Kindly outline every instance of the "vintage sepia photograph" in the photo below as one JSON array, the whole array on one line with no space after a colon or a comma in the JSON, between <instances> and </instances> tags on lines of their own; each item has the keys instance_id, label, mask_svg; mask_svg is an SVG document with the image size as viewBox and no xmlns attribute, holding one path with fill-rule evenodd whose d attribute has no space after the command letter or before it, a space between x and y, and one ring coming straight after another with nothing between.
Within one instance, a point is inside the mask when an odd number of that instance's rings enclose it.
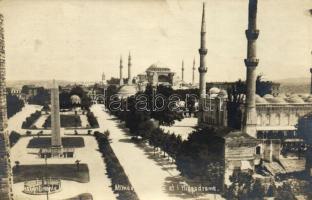
<instances>
[{"instance_id":1,"label":"vintage sepia photograph","mask_svg":"<svg viewBox=\"0 0 312 200\"><path fill-rule=\"evenodd\" d=\"M0 0L0 200L312 200L312 0Z\"/></svg>"}]
</instances>

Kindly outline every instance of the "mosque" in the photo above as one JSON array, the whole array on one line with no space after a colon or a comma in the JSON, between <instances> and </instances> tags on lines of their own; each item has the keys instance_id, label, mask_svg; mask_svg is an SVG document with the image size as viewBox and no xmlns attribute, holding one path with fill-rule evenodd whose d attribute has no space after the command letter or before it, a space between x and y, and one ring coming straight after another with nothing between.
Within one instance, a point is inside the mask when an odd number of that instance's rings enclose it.
<instances>
[{"instance_id":1,"label":"mosque","mask_svg":"<svg viewBox=\"0 0 312 200\"><path fill-rule=\"evenodd\" d=\"M129 52L128 61L128 77L127 82L128 83L124 84L123 73L123 61L121 56L120 61L120 70L119 89L117 95L118 95L120 99L124 99L133 95L137 93L139 88L138 89L138 85L134 83L134 79L133 79L131 70L132 66L131 59L131 55Z\"/></svg>"},{"instance_id":2,"label":"mosque","mask_svg":"<svg viewBox=\"0 0 312 200\"><path fill-rule=\"evenodd\" d=\"M248 169L255 171L256 167L260 166L272 175L305 170L305 159L300 158L293 155L289 156L282 155L283 150L289 146L294 147L302 145L304 141L297 134L297 123L300 118L312 112L312 95L308 94L279 94L278 90L279 84L274 84L274 89L272 94L267 94L262 97L256 94L256 70L259 60L256 56L256 42L259 35L259 31L256 26L257 4L257 0L249 0L249 13L248 28L245 33L248 41L247 52L247 59L245 59L246 71L246 95L241 95L242 103L241 107L242 115L242 130L228 131L219 135L224 139L224 183L229 184L229 177L235 169L247 170ZM198 117L198 123L199 127L214 127L221 133L228 129L228 118L227 103L233 97L228 95L225 88L222 88L228 84L221 84L222 87L213 87L209 89L208 94L206 94L206 85L205 77L207 70L205 58L207 53L206 41L205 6L203 9L201 35L201 46L199 50L200 58L199 76L200 90L200 95Z\"/></svg>"}]
</instances>

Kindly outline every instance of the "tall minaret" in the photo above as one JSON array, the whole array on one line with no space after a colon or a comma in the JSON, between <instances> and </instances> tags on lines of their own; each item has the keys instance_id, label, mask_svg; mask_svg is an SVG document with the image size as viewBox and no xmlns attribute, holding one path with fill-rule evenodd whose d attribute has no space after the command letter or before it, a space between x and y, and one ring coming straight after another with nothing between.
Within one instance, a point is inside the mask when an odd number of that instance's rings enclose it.
<instances>
[{"instance_id":1,"label":"tall minaret","mask_svg":"<svg viewBox=\"0 0 312 200\"><path fill-rule=\"evenodd\" d=\"M310 90L310 94L312 94L312 66L310 69L311 77ZM311 52L311 57L312 55L312 50Z\"/></svg>"},{"instance_id":2,"label":"tall minaret","mask_svg":"<svg viewBox=\"0 0 312 200\"><path fill-rule=\"evenodd\" d=\"M196 84L195 83L195 57L193 61L192 75L192 85Z\"/></svg>"},{"instance_id":3,"label":"tall minaret","mask_svg":"<svg viewBox=\"0 0 312 200\"><path fill-rule=\"evenodd\" d=\"M131 66L132 66L131 59L131 55L129 51L128 62L128 85L131 85L132 83L132 79Z\"/></svg>"},{"instance_id":4,"label":"tall minaret","mask_svg":"<svg viewBox=\"0 0 312 200\"><path fill-rule=\"evenodd\" d=\"M248 28L245 33L248 41L247 52L247 57L244 61L246 66L246 86L247 84L246 92L246 96L245 109L243 119L243 125L242 123L243 132L251 136L256 138L256 129L257 119L255 99L256 95L256 68L259 61L256 56L256 41L259 35L259 31L256 24L257 12L257 6L258 0L249 0L249 11Z\"/></svg>"},{"instance_id":5,"label":"tall minaret","mask_svg":"<svg viewBox=\"0 0 312 200\"><path fill-rule=\"evenodd\" d=\"M206 97L206 82L205 77L207 72L206 63L206 56L207 52L206 45L206 33L205 14L205 3L203 3L202 21L201 28L201 38L200 43L201 45L199 50L200 58L200 65L198 69L199 73L200 94L200 98L203 99Z\"/></svg>"},{"instance_id":6,"label":"tall minaret","mask_svg":"<svg viewBox=\"0 0 312 200\"><path fill-rule=\"evenodd\" d=\"M122 59L122 55L120 58L120 81L119 85L121 86L124 85L123 78L123 72L122 74L123 68Z\"/></svg>"},{"instance_id":7,"label":"tall minaret","mask_svg":"<svg viewBox=\"0 0 312 200\"><path fill-rule=\"evenodd\" d=\"M182 84L184 81L184 60L182 60L182 66L181 70L182 74Z\"/></svg>"},{"instance_id":8,"label":"tall minaret","mask_svg":"<svg viewBox=\"0 0 312 200\"><path fill-rule=\"evenodd\" d=\"M10 153L9 138L9 134L7 128L7 110L6 95L5 72L5 57L4 44L3 21L3 17L0 13L0 200L13 200L12 187L13 183L12 182L13 176L12 178L12 173L10 161Z\"/></svg>"}]
</instances>

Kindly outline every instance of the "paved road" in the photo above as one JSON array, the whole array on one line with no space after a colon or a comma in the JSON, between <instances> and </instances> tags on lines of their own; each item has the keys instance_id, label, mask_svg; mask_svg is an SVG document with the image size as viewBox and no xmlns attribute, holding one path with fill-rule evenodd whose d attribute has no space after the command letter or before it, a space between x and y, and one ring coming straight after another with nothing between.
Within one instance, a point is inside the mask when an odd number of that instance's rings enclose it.
<instances>
[{"instance_id":1,"label":"paved road","mask_svg":"<svg viewBox=\"0 0 312 200\"><path fill-rule=\"evenodd\" d=\"M177 196L170 194L166 188L166 184L169 181L165 179L167 178L174 177L179 175L179 173L176 169L175 165L170 167L162 165L149 158L145 151L137 146L133 143L129 141L130 136L126 136L126 130L121 127L119 121L114 119L107 113L103 111L103 105L94 105L91 109L97 117L100 125L100 130L109 130L112 141L111 145L115 153L129 178L130 181L136 192L141 200L166 200L189 199L195 199L191 197L187 198L184 196ZM204 199L215 199L215 195L206 195Z\"/></svg>"},{"instance_id":2,"label":"paved road","mask_svg":"<svg viewBox=\"0 0 312 200\"><path fill-rule=\"evenodd\" d=\"M13 130L21 134L25 134L26 130L24 129L22 129L22 124L25 119L37 110L41 110L42 106L36 105L32 105L26 104L21 111L15 114L15 115L8 119L8 130L11 131Z\"/></svg>"}]
</instances>

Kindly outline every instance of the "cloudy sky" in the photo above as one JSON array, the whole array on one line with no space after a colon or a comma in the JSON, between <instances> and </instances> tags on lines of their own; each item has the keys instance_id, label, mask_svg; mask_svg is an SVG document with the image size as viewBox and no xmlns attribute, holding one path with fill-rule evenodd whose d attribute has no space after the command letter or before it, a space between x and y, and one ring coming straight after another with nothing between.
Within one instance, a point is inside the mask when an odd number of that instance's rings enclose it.
<instances>
[{"instance_id":1,"label":"cloudy sky","mask_svg":"<svg viewBox=\"0 0 312 200\"><path fill-rule=\"evenodd\" d=\"M29 0L25 1L3 0L0 3L0 11L5 17L5 31L7 74L7 78L11 80L39 80L46 79L81 80L93 81L100 80L102 71L109 77L117 77L119 69L119 57L123 54L125 66L128 52L131 51L133 58L133 74L142 73L151 64L159 61L169 66L180 75L181 62L184 58L186 70L186 80L191 81L191 73L192 63L194 56L198 67L199 56L198 52L200 36L200 26L202 1L194 0L101 0L63 0ZM309 69L312 65L312 57L310 53L312 49L312 18L308 11L312 6L312 0L259 0L258 23L260 34L258 41L258 56L260 60L258 71L264 74L267 79L278 79L292 77L309 77ZM206 0L207 42L208 53L207 58L208 71L207 76L207 81L216 81L235 80L239 78L245 78L245 68L243 60L246 56L246 39L244 33L247 26L247 18L248 0Z\"/></svg>"}]
</instances>

